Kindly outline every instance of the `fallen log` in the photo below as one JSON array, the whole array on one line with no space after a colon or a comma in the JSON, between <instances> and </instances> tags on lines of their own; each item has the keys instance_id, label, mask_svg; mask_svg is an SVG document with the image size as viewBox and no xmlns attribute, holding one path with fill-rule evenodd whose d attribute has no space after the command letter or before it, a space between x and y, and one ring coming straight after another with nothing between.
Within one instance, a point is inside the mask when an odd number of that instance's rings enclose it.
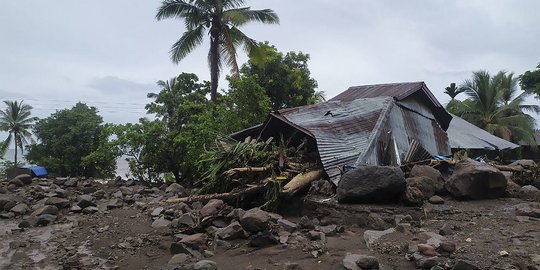
<instances>
[{"instance_id":1,"label":"fallen log","mask_svg":"<svg viewBox=\"0 0 540 270\"><path fill-rule=\"evenodd\" d=\"M264 167L248 167L236 168L230 169L224 172L224 174L231 176L237 174L237 173L252 172L264 172L272 168L271 166L266 166Z\"/></svg>"},{"instance_id":2,"label":"fallen log","mask_svg":"<svg viewBox=\"0 0 540 270\"><path fill-rule=\"evenodd\" d=\"M165 201L167 203L188 203L198 201L208 201L212 199L220 199L224 201L233 202L245 196L247 196L263 191L266 187L263 185L259 186L255 186L249 187L241 191L235 192L222 193L210 194L190 196L181 198L172 198Z\"/></svg>"},{"instance_id":3,"label":"fallen log","mask_svg":"<svg viewBox=\"0 0 540 270\"><path fill-rule=\"evenodd\" d=\"M501 171L519 172L521 172L523 171L523 167L519 166L520 165L516 166L503 165L489 164L492 166L500 170Z\"/></svg>"},{"instance_id":4,"label":"fallen log","mask_svg":"<svg viewBox=\"0 0 540 270\"><path fill-rule=\"evenodd\" d=\"M317 170L311 171L306 173L302 173L297 175L292 179L284 186L282 190L282 194L291 196L293 195L308 185L313 181L319 179L323 176L323 172L322 168Z\"/></svg>"}]
</instances>

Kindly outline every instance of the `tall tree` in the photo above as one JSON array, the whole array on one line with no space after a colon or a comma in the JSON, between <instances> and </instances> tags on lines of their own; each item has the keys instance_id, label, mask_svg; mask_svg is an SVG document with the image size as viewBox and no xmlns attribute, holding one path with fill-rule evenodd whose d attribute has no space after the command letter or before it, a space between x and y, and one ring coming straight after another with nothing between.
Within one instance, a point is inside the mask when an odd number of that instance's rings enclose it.
<instances>
[{"instance_id":1,"label":"tall tree","mask_svg":"<svg viewBox=\"0 0 540 270\"><path fill-rule=\"evenodd\" d=\"M270 99L270 105L273 110L277 110L288 107L293 107L316 103L324 100L324 92L315 90L318 86L316 80L312 78L308 67L309 55L301 52L291 52L283 53L277 50L277 48L265 42L260 44L262 58L256 58L250 57L249 62L241 67L241 77L253 77L257 83L263 88Z\"/></svg>"},{"instance_id":2,"label":"tall tree","mask_svg":"<svg viewBox=\"0 0 540 270\"><path fill-rule=\"evenodd\" d=\"M26 145L31 138L30 128L37 119L36 117L31 117L32 106L23 103L23 101L3 101L7 105L6 109L0 112L0 130L3 131L8 132L8 136L2 145L2 155L4 155L13 139L15 147L14 164L17 165L18 149L23 150L23 145Z\"/></svg>"},{"instance_id":3,"label":"tall tree","mask_svg":"<svg viewBox=\"0 0 540 270\"><path fill-rule=\"evenodd\" d=\"M31 162L45 166L53 174L61 176L113 177L116 167L116 157L120 155L119 150L110 144L108 139L111 135L111 130L107 124L103 124L103 120L95 107L90 107L83 103L77 103L74 107L57 111L47 118L41 119L33 126L33 134L39 139L37 143L29 145L26 159Z\"/></svg>"},{"instance_id":4,"label":"tall tree","mask_svg":"<svg viewBox=\"0 0 540 270\"><path fill-rule=\"evenodd\" d=\"M460 86L468 96L469 98L461 103L451 112L461 116L468 121L485 130L504 139L515 142L524 140L534 145L534 118L524 112L529 111L536 113L540 112L540 107L535 105L528 105L524 104L527 93L517 94L517 80L512 73L508 74L502 71L494 76L490 75L487 71L475 71L472 78L465 80Z\"/></svg>"},{"instance_id":5,"label":"tall tree","mask_svg":"<svg viewBox=\"0 0 540 270\"><path fill-rule=\"evenodd\" d=\"M535 94L537 98L540 98L540 63L539 63L536 70L531 71L527 71L523 74L519 76L520 84L521 88L525 91L532 94Z\"/></svg>"},{"instance_id":6,"label":"tall tree","mask_svg":"<svg viewBox=\"0 0 540 270\"><path fill-rule=\"evenodd\" d=\"M237 47L243 45L245 51L251 55L257 54L257 42L240 31L239 27L251 22L259 22L271 24L279 23L279 19L276 13L269 9L253 10L249 7L243 7L245 0L164 0L158 10L155 19L160 20L171 18L178 18L184 20L186 31L172 47L170 52L172 61L177 63L187 56L193 49L202 43L205 32L210 36L210 46L208 57L211 79L211 100L216 101L219 76L223 62L232 69L233 76L237 76L239 72L237 60Z\"/></svg>"}]
</instances>

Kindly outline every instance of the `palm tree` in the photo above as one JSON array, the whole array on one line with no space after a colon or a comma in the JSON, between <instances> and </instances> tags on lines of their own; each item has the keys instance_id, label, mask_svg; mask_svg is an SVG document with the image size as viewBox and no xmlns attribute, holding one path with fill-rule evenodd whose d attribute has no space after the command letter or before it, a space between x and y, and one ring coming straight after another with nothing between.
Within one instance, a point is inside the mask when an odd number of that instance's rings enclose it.
<instances>
[{"instance_id":1,"label":"palm tree","mask_svg":"<svg viewBox=\"0 0 540 270\"><path fill-rule=\"evenodd\" d=\"M446 87L444 93L450 96L452 101L453 100L454 100L456 96L464 91L464 90L457 87L455 83L451 83L450 86Z\"/></svg>"},{"instance_id":2,"label":"palm tree","mask_svg":"<svg viewBox=\"0 0 540 270\"><path fill-rule=\"evenodd\" d=\"M31 134L29 130L34 122L38 119L35 117L30 117L32 106L23 103L23 101L18 102L16 101L3 101L8 107L4 110L0 110L0 131L8 132L8 136L2 144L1 151L3 156L13 139L14 141L15 149L14 164L17 165L18 147L23 151L23 145L28 144L28 140L31 140Z\"/></svg>"},{"instance_id":3,"label":"palm tree","mask_svg":"<svg viewBox=\"0 0 540 270\"><path fill-rule=\"evenodd\" d=\"M509 141L517 142L524 140L531 144L536 144L534 140L534 133L535 119L523 111L530 111L536 113L540 112L540 107L536 105L529 105L523 104L528 94L524 93L517 95L517 78L513 78L513 73L508 74L502 71L492 77L487 71L475 71L472 78L464 81L459 87L470 97L467 100L460 102L454 112L464 118L468 121L491 133Z\"/></svg>"},{"instance_id":4,"label":"palm tree","mask_svg":"<svg viewBox=\"0 0 540 270\"><path fill-rule=\"evenodd\" d=\"M239 28L247 23L256 21L271 24L280 22L276 13L269 9L253 10L249 7L241 7L245 4L245 0L164 0L158 10L155 19L160 20L171 18L178 18L183 19L187 30L172 47L170 52L172 61L176 64L184 58L196 47L202 43L206 31L210 38L210 46L208 57L211 79L211 100L215 101L217 93L218 81L223 62L232 69L233 76L238 76L239 72L236 48L242 44L244 49L249 55L256 55L258 46L256 41L245 35Z\"/></svg>"}]
</instances>

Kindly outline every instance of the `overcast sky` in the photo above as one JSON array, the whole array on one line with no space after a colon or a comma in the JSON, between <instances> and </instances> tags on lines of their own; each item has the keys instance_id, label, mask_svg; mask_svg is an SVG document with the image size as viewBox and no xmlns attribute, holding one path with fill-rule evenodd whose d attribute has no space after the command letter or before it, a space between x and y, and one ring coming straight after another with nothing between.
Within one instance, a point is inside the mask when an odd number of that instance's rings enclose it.
<instances>
[{"instance_id":1,"label":"overcast sky","mask_svg":"<svg viewBox=\"0 0 540 270\"><path fill-rule=\"evenodd\" d=\"M261 41L267 40L281 51L301 51L311 55L309 67L321 90L330 98L354 85L412 81L424 81L442 104L449 100L443 93L445 87L452 82L458 83L471 76L472 71L485 69L493 73L502 70L514 72L518 75L535 67L540 60L540 33L538 29L540 1L536 0L476 0L426 0L420 1L384 0L287 0L259 1L254 0L246 2L255 9L270 8L276 11L281 21L280 25L251 25L242 29L251 37ZM154 83L158 80L171 78L182 72L196 73L201 79L210 80L206 57L208 46L207 42L178 65L171 64L168 52L170 47L185 30L181 21L176 20L156 21L154 15L161 1L139 0L104 0L84 1L62 0L49 1L37 0L0 0L0 100L23 99L34 108L34 116L46 117L56 110L73 106L78 100L97 107L106 121L115 123L134 122L145 114L144 106L148 101L146 93L159 90ZM240 54L240 62L245 62L246 57ZM222 79L220 88L227 87Z\"/></svg>"}]
</instances>

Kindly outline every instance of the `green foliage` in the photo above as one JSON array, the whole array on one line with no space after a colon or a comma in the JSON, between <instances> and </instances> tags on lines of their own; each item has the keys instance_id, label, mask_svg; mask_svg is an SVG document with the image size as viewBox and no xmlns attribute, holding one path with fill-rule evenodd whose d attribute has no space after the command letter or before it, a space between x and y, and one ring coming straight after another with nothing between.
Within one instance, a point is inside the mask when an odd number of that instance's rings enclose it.
<instances>
[{"instance_id":1,"label":"green foliage","mask_svg":"<svg viewBox=\"0 0 540 270\"><path fill-rule=\"evenodd\" d=\"M324 100L324 93L314 91L317 87L317 83L311 76L308 66L309 55L301 53L289 52L284 55L275 48L267 43L259 43L262 53L262 58L250 58L247 64L243 65L240 71L242 76L251 78L266 91L267 96L270 98L270 105L273 110L276 110L288 107L293 107L316 103Z\"/></svg>"},{"instance_id":2,"label":"green foliage","mask_svg":"<svg viewBox=\"0 0 540 270\"><path fill-rule=\"evenodd\" d=\"M165 0L157 11L156 19L161 20L171 18L176 18L184 20L187 29L176 43L171 48L171 58L174 63L178 63L203 42L206 33L210 38L210 48L208 56L212 83L211 88L211 100L216 102L218 81L223 62L231 68L234 75L238 76L237 49L241 45L250 56L259 55L257 43L242 32L239 28L251 22L259 22L271 24L280 22L276 13L269 9L253 10L249 7L242 7L245 1L227 0L213 1L205 0L201 1L187 0Z\"/></svg>"},{"instance_id":3,"label":"green foliage","mask_svg":"<svg viewBox=\"0 0 540 270\"><path fill-rule=\"evenodd\" d=\"M37 118L35 117L30 117L32 106L23 103L23 101L3 101L7 106L5 110L0 110L0 131L4 131L8 133L8 136L5 141L0 144L0 153L3 157L12 141L14 141L15 149L14 164L17 164L18 148L22 151L24 150L23 146L28 144L31 139L30 129Z\"/></svg>"},{"instance_id":4,"label":"green foliage","mask_svg":"<svg viewBox=\"0 0 540 270\"><path fill-rule=\"evenodd\" d=\"M247 174L242 178L238 179L234 179L224 173L231 168L254 167L263 167L271 165L276 158L277 152L269 145L263 142L255 143L246 143L222 139L217 142L209 151L205 152L199 164L200 170L205 171L204 178L207 182L200 191L201 194L227 192L236 187L244 187L246 183L254 182L258 183L263 179L260 179L261 174Z\"/></svg>"},{"instance_id":5,"label":"green foliage","mask_svg":"<svg viewBox=\"0 0 540 270\"><path fill-rule=\"evenodd\" d=\"M102 118L95 107L90 107L82 103L77 103L73 108L58 111L46 118L38 121L33 128L34 133L39 141L28 146L28 151L26 158L29 162L46 167L52 174L63 176L113 177L116 166L116 158L120 153L109 143L108 138L112 133L109 126L103 124Z\"/></svg>"},{"instance_id":6,"label":"green foliage","mask_svg":"<svg viewBox=\"0 0 540 270\"><path fill-rule=\"evenodd\" d=\"M520 83L521 88L528 93L533 94L538 98L540 97L540 63L539 63L536 70L531 71L527 71L519 77Z\"/></svg>"},{"instance_id":7,"label":"green foliage","mask_svg":"<svg viewBox=\"0 0 540 270\"><path fill-rule=\"evenodd\" d=\"M448 110L481 128L493 134L509 141L517 143L523 140L528 141L532 146L536 144L534 140L534 118L523 111L540 112L540 107L536 105L530 105L524 104L527 93L523 93L519 94L517 88L517 79L513 77L513 73L500 72L494 76L485 71L473 72L473 79L465 80L459 87L467 94L469 98L463 101L457 101L453 102L447 106Z\"/></svg>"}]
</instances>

